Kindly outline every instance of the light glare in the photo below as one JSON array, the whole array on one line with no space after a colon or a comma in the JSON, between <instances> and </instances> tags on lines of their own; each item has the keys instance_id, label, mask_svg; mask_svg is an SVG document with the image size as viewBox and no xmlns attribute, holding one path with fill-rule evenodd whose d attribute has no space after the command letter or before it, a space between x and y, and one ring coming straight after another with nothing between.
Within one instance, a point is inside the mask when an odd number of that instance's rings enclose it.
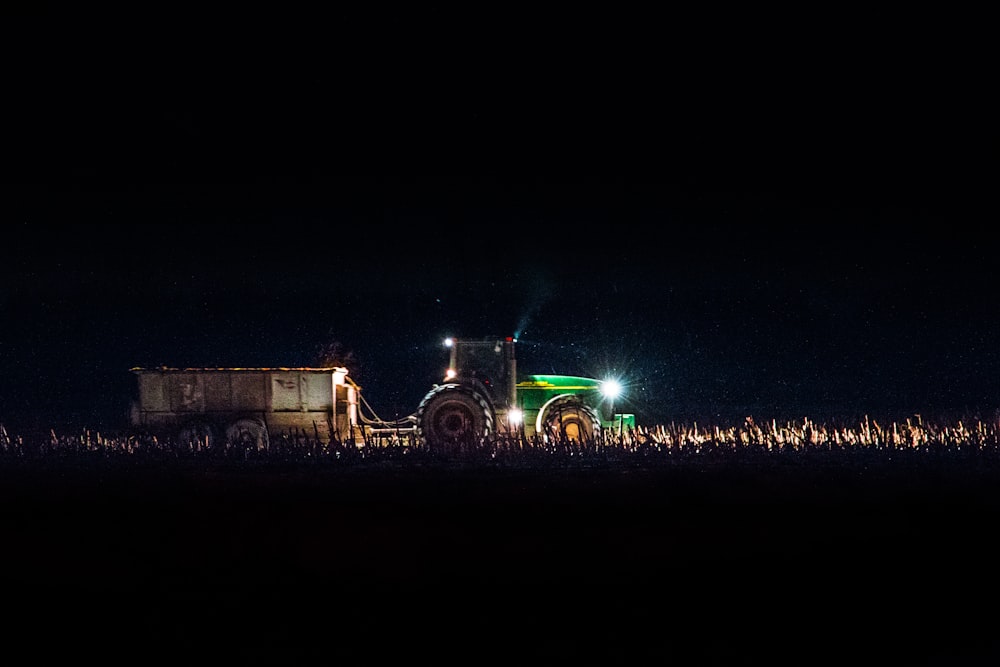
<instances>
[{"instance_id":1,"label":"light glare","mask_svg":"<svg viewBox=\"0 0 1000 667\"><path fill-rule=\"evenodd\" d=\"M622 389L621 385L617 380L611 379L604 381L601 385L601 392L605 397L613 399L621 395Z\"/></svg>"}]
</instances>

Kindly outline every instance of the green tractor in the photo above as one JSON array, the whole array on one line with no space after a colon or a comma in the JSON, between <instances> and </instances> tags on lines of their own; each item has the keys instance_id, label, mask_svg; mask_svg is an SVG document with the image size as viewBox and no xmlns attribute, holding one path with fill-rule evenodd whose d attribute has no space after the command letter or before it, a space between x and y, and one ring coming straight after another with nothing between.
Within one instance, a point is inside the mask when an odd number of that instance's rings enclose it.
<instances>
[{"instance_id":1,"label":"green tractor","mask_svg":"<svg viewBox=\"0 0 1000 667\"><path fill-rule=\"evenodd\" d=\"M608 432L616 433L635 427L634 414L615 414L613 408L615 396L621 388L614 382L576 376L550 375L518 376L514 337L467 340L446 339L445 344L450 350L449 366L443 381L425 395L415 413L419 442L430 450L444 453L477 448L497 437L538 438L550 441L590 442L601 438Z\"/></svg>"}]
</instances>

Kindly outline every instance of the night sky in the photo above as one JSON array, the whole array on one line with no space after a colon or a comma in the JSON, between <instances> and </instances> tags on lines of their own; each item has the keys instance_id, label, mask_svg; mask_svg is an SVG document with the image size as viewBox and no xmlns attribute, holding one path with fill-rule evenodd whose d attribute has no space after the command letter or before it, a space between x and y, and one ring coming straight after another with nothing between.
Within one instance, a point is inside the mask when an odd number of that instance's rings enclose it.
<instances>
[{"instance_id":1,"label":"night sky","mask_svg":"<svg viewBox=\"0 0 1000 667\"><path fill-rule=\"evenodd\" d=\"M23 17L8 83L0 203L4 223L0 265L0 422L17 426L47 419L112 426L125 416L134 366L293 366L314 364L321 346L335 342L351 353L365 397L381 418L409 415L444 368L443 336L517 335L521 371L621 377L628 386L624 407L646 423L767 417L994 413L1000 404L1000 312L995 295L995 133L983 132L983 92L969 71L915 43L879 51L872 41L853 42L850 58L801 34L795 50L682 48L639 39L625 52L593 36L548 50L540 36L515 46L495 35L466 30L452 49L429 33L408 32L404 20L348 41L354 16L332 25L329 42L303 38L292 53L249 33L219 44L201 33L182 47L166 31L132 33L114 42L47 25L45 13Z\"/></svg>"}]
</instances>

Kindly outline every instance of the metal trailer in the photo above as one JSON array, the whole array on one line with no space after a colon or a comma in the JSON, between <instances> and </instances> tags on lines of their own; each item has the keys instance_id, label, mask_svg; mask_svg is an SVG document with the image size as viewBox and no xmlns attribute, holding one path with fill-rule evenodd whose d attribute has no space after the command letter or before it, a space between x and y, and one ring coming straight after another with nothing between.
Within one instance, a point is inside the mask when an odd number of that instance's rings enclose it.
<instances>
[{"instance_id":1,"label":"metal trailer","mask_svg":"<svg viewBox=\"0 0 1000 667\"><path fill-rule=\"evenodd\" d=\"M130 407L129 420L133 428L160 436L209 445L218 440L243 440L263 448L272 439L288 435L302 435L328 442L334 439L345 441L356 436L361 388L349 378L347 369L342 367L310 368L137 368L131 368L137 379L137 398Z\"/></svg>"}]
</instances>

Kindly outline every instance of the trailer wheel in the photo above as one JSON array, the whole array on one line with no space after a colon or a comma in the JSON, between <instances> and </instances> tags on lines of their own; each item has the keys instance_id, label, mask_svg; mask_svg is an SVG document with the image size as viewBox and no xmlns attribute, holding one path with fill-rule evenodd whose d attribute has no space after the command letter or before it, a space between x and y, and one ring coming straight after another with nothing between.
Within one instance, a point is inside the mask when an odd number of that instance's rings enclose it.
<instances>
[{"instance_id":1,"label":"trailer wheel","mask_svg":"<svg viewBox=\"0 0 1000 667\"><path fill-rule=\"evenodd\" d=\"M435 453L454 454L477 449L485 439L493 436L495 419L491 405L485 397L471 387L452 383L436 387L425 395L416 412L419 440L424 447Z\"/></svg>"},{"instance_id":2,"label":"trailer wheel","mask_svg":"<svg viewBox=\"0 0 1000 667\"><path fill-rule=\"evenodd\" d=\"M179 430L177 435L178 443L182 445L187 445L212 448L215 445L216 435L212 425L206 421L200 420L194 420L183 425Z\"/></svg>"},{"instance_id":3,"label":"trailer wheel","mask_svg":"<svg viewBox=\"0 0 1000 667\"><path fill-rule=\"evenodd\" d=\"M561 440L571 440L580 443L592 441L599 439L602 431L601 422L596 410L583 402L576 396L567 396L554 401L546 407L542 416L542 432Z\"/></svg>"},{"instance_id":4,"label":"trailer wheel","mask_svg":"<svg viewBox=\"0 0 1000 667\"><path fill-rule=\"evenodd\" d=\"M268 433L266 427L260 420L251 418L243 418L235 421L228 427L226 432L227 440L230 444L239 445L250 449L259 450L265 449L268 443Z\"/></svg>"}]
</instances>

